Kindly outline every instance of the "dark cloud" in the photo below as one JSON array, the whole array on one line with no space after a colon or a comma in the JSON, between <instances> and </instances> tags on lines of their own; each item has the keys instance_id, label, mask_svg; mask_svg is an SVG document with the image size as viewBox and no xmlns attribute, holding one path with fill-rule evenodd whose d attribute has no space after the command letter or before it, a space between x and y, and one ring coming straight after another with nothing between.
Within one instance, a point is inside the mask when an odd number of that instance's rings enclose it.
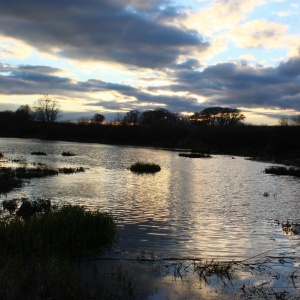
<instances>
[{"instance_id":1,"label":"dark cloud","mask_svg":"<svg viewBox=\"0 0 300 300\"><path fill-rule=\"evenodd\" d=\"M62 73L59 69L41 66L28 66L24 65L17 67L0 64L0 93L4 95L18 95L47 94L58 95L70 99L75 96L86 100L86 109L92 106L99 106L102 110L127 111L134 109L144 110L156 107L163 107L173 112L193 111L200 111L204 108L211 106L225 106L250 109L259 108L283 110L288 109L300 111L300 57L296 57L281 63L276 67L254 67L246 64L230 63L222 63L199 70L197 60L189 60L175 67L169 74L174 83L163 87L152 86L141 88L94 79L76 82L70 78L57 76ZM112 92L112 99L108 101L91 100L91 95L98 92ZM174 95L166 95L165 91L182 92ZM202 103L198 103L197 97L205 97L206 101Z\"/></svg>"},{"instance_id":2,"label":"dark cloud","mask_svg":"<svg viewBox=\"0 0 300 300\"><path fill-rule=\"evenodd\" d=\"M196 110L200 107L196 99L189 97L169 96L155 95L140 90L140 89L130 86L121 84L111 83L100 80L92 79L85 81L80 81L76 82L66 77L55 76L55 73L59 72L59 69L51 68L40 66L27 66L13 67L9 65L0 64L0 94L7 95L18 95L47 94L59 95L71 98L75 95L81 94L84 99L84 94L96 92L117 92L123 99L112 99L109 101L103 101L85 104L88 106L100 106L105 109L124 110L128 110L140 108L142 109L148 109L154 105L159 106L163 106L172 111L177 112L188 110Z\"/></svg>"},{"instance_id":3,"label":"dark cloud","mask_svg":"<svg viewBox=\"0 0 300 300\"><path fill-rule=\"evenodd\" d=\"M245 107L253 108L292 109L300 112L300 57L296 57L281 63L276 67L254 67L243 64L231 63L222 63L205 68L201 71L189 70L179 70L175 72L177 83L171 86L166 86L165 89L175 91L188 91L191 93L207 97L208 100L207 105Z\"/></svg>"},{"instance_id":4,"label":"dark cloud","mask_svg":"<svg viewBox=\"0 0 300 300\"><path fill-rule=\"evenodd\" d=\"M186 55L194 50L200 51L206 49L208 45L197 32L168 25L163 21L178 17L181 13L174 7L161 8L162 1L149 1L95 0L66 0L62 1L56 0L35 1L29 0L1 0L0 5L0 33L8 36L17 38L43 51L69 58L81 60L109 61L141 67L162 67L175 62L179 55Z\"/></svg>"}]
</instances>

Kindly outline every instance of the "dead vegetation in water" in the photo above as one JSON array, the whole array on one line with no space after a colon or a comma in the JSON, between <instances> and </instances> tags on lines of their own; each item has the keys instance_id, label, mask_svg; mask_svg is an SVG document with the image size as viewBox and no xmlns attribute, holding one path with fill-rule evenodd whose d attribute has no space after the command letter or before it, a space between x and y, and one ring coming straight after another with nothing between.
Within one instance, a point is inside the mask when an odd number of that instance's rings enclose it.
<instances>
[{"instance_id":1,"label":"dead vegetation in water","mask_svg":"<svg viewBox=\"0 0 300 300\"><path fill-rule=\"evenodd\" d=\"M299 243L292 252L282 252L278 254L278 249L272 256L272 251L267 251L250 258L243 260L222 261L218 259L184 258L165 258L161 259L154 255L148 255L140 257L127 259L130 261L136 260L136 264L142 264L147 272L152 272L155 280L162 281L172 281L176 290L176 280L181 285L185 286L190 290L202 289L201 298L206 292L211 293L212 289L215 295L215 299L299 299L300 291L300 256L294 254L300 250ZM183 298L189 298L185 295L179 295Z\"/></svg>"}]
</instances>

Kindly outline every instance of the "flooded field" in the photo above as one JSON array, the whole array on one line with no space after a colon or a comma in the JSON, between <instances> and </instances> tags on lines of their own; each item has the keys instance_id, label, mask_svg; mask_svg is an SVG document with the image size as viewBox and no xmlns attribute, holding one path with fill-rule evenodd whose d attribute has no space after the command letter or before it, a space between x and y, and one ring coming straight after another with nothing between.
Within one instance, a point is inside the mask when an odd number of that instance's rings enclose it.
<instances>
[{"instance_id":1,"label":"flooded field","mask_svg":"<svg viewBox=\"0 0 300 300\"><path fill-rule=\"evenodd\" d=\"M282 231L282 222L300 223L300 179L288 176L276 176L263 173L265 168L273 164L253 161L240 157L214 155L210 158L194 158L180 157L177 152L145 148L21 139L0 138L0 151L4 154L7 161L1 162L1 166L31 166L39 164L57 168L72 168L83 167L86 172L31 179L21 188L1 196L1 200L25 197L32 199L43 198L75 204L80 204L92 209L98 209L109 212L113 215L117 223L118 231L114 249L107 256L110 260L108 265L130 264L131 275L136 278L136 287L138 291L142 284L137 274L141 274L141 269L152 278L155 278L153 294L146 293L146 299L185 299L184 294L196 299L204 293L206 298L218 299L216 290L221 287L223 296L231 300L234 292L224 289L224 284L217 273L208 274L202 282L192 263L200 259L201 263L234 261L242 263L233 266L237 271L233 273L231 278L225 278L226 284L231 280L240 288L238 291L246 297L253 285L258 288L254 292L261 298L259 287L270 274L273 282L268 281L260 287L271 289L275 286L283 287L287 284L298 291L297 274L299 251L299 236ZM130 164L141 161L159 164L162 170L156 174L138 175L129 170ZM65 151L73 152L74 156L64 156L60 154ZM48 155L30 155L35 151L43 152ZM263 265L270 272L255 268ZM249 269L249 263L253 264L253 269ZM164 292L158 292L161 286Z\"/></svg>"}]
</instances>

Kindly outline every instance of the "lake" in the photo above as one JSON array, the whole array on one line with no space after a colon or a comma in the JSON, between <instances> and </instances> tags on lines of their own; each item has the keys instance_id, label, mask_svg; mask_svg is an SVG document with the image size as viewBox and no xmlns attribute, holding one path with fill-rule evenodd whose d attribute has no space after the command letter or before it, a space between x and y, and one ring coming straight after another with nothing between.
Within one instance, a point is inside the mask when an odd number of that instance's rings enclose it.
<instances>
[{"instance_id":1,"label":"lake","mask_svg":"<svg viewBox=\"0 0 300 300\"><path fill-rule=\"evenodd\" d=\"M276 221L300 221L300 179L287 176L277 176L265 174L264 169L273 164L248 160L243 157L236 157L215 155L211 158L193 158L179 157L178 152L164 150L124 146L116 146L82 143L47 141L31 139L0 138L0 150L9 160L20 160L18 164L30 166L34 163L43 163L53 167L84 167L86 172L30 180L23 188L14 190L6 196L2 195L1 200L19 197L38 198L49 198L54 201L63 201L109 212L114 216L118 225L117 248L133 258L140 253L151 253L152 256L166 258L170 257L183 258L192 257L228 259L242 259L254 256L269 250L277 253L293 251L293 247L299 243L299 236L286 235ZM152 162L161 165L161 171L153 175L139 175L131 172L128 168L137 161ZM47 156L34 156L29 153L35 151L47 152ZM65 157L60 154L64 151L74 152L77 156Z\"/></svg>"}]
</instances>

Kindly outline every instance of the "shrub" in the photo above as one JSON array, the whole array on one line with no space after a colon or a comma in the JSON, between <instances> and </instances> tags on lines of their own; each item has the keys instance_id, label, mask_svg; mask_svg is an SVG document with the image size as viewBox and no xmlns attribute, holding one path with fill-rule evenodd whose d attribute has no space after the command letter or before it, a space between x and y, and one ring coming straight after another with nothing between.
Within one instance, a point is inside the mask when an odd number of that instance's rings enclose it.
<instances>
[{"instance_id":1,"label":"shrub","mask_svg":"<svg viewBox=\"0 0 300 300\"><path fill-rule=\"evenodd\" d=\"M130 169L132 172L143 173L153 173L158 172L162 169L161 168L159 165L151 163L138 162L132 165L131 165Z\"/></svg>"}]
</instances>

